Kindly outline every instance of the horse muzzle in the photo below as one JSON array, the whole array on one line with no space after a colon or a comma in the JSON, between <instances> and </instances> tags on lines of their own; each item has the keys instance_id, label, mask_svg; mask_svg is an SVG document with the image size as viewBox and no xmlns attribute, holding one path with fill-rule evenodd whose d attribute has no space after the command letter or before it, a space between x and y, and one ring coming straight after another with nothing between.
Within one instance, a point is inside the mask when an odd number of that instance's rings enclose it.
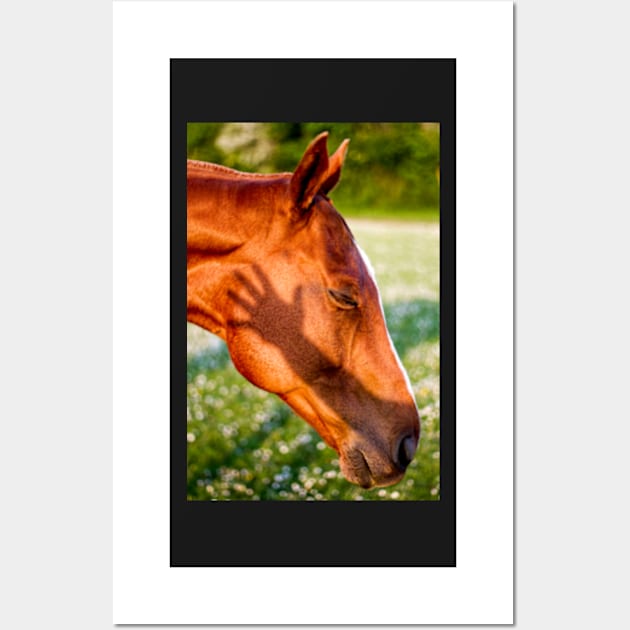
<instances>
[{"instance_id":1,"label":"horse muzzle","mask_svg":"<svg viewBox=\"0 0 630 630\"><path fill-rule=\"evenodd\" d=\"M394 449L390 452L360 444L353 445L347 448L342 448L340 452L340 467L345 479L364 488L392 486L402 479L407 468L413 459L417 448L418 440L414 435L410 434L404 436L397 441Z\"/></svg>"}]
</instances>

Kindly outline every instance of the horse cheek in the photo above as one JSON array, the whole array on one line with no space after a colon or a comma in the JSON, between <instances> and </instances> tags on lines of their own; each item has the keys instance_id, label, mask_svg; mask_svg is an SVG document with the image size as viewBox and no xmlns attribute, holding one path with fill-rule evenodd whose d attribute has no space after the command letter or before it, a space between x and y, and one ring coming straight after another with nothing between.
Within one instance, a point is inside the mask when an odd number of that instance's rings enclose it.
<instances>
[{"instance_id":1,"label":"horse cheek","mask_svg":"<svg viewBox=\"0 0 630 630\"><path fill-rule=\"evenodd\" d=\"M257 387L274 394L280 394L294 387L294 375L278 348L272 344L262 341L256 333L248 328L231 333L228 338L228 347L233 363L240 374Z\"/></svg>"}]
</instances>

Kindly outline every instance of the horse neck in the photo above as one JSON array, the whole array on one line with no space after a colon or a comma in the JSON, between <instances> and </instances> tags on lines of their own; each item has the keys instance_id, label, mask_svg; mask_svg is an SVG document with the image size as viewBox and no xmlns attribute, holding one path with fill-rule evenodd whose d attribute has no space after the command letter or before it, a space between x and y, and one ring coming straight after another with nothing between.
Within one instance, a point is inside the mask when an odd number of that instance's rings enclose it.
<instances>
[{"instance_id":1,"label":"horse neck","mask_svg":"<svg viewBox=\"0 0 630 630\"><path fill-rule=\"evenodd\" d=\"M266 176L250 176L218 167L216 171L211 168L191 169L189 164L187 191L187 264L188 310L189 320L223 337L225 332L225 324L221 307L223 303L222 294L230 275L253 256L260 256L262 250L269 241L269 236L274 224L274 215L286 194L288 177L283 175Z\"/></svg>"},{"instance_id":2,"label":"horse neck","mask_svg":"<svg viewBox=\"0 0 630 630\"><path fill-rule=\"evenodd\" d=\"M246 244L268 232L273 224L273 215L286 192L288 178L284 175L265 175L247 174L208 164L193 162L193 167L189 167L187 186L187 235L189 264L199 258L203 260L225 258ZM196 167L200 163L204 168Z\"/></svg>"}]
</instances>

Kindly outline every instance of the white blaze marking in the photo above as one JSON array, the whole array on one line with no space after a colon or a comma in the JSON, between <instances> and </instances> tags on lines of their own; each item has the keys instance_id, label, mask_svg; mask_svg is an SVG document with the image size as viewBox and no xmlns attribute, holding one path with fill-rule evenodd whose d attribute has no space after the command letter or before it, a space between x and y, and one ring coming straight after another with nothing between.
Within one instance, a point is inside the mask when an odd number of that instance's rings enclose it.
<instances>
[{"instance_id":1,"label":"white blaze marking","mask_svg":"<svg viewBox=\"0 0 630 630\"><path fill-rule=\"evenodd\" d=\"M415 398L409 377L403 365L391 338L386 322L383 304L374 269L367 255L355 241L356 246L367 269L370 276L374 282L377 290L381 312L386 325L385 325L387 336L391 349L405 380L409 392L413 401L415 402Z\"/></svg>"}]
</instances>

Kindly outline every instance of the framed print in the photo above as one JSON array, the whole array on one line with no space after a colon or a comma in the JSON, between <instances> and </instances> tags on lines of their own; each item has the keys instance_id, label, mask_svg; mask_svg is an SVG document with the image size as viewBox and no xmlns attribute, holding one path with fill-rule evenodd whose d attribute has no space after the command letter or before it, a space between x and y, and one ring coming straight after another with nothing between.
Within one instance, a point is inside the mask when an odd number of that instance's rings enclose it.
<instances>
[{"instance_id":1,"label":"framed print","mask_svg":"<svg viewBox=\"0 0 630 630\"><path fill-rule=\"evenodd\" d=\"M114 6L114 622L118 624L292 624L301 623L406 624L511 623L513 618L512 329L512 3L352 2L115 2ZM267 217L265 242L277 245L241 261L230 285L206 293L208 261L200 257L204 283L195 284L193 324L187 323L189 239L196 254L209 250L244 253L235 234L261 234L256 208ZM221 229L186 217L190 198L203 209L209 196L227 213L236 198L243 217L226 213ZM308 235L298 249L282 247L277 235L293 239L298 228ZM210 294L230 301L223 314L208 310ZM312 606L313 593L326 593L326 606ZM192 159L193 183L183 165Z\"/></svg>"},{"instance_id":2,"label":"framed print","mask_svg":"<svg viewBox=\"0 0 630 630\"><path fill-rule=\"evenodd\" d=\"M455 258L455 60L260 60L171 60L171 65L171 292L171 565L178 566L451 566L455 565ZM185 180L184 157L209 156L228 163L267 151L269 158L255 157L259 169L271 169L274 156L286 168L312 160L306 144L328 164L328 139L342 146L344 161L328 194L340 212L314 205L284 220L284 194L267 211L278 177L210 167L207 162L190 161ZM219 196L231 185L241 201L223 212L207 194L215 180ZM223 238L233 239L244 230L248 211L252 228L246 244L223 252ZM425 537L432 544L393 551L389 541ZM185 532L211 530L222 544L201 545ZM356 292L349 299L322 285L322 268L329 282ZM188 263L188 327L181 315L186 297L186 259ZM249 538L241 526L258 522L258 536ZM208 242L218 220L222 221L216 247ZM327 522L344 523L348 536L326 527ZM283 236L275 240L268 226L275 220ZM226 322L219 332L227 345L207 331L217 332L217 318ZM186 254L186 203L188 192L188 254ZM252 190L251 212L242 196ZM409 456L402 452L401 439L408 439ZM243 316L255 334L244 334ZM373 273L382 297L369 283ZM345 357L337 362L329 358L337 351ZM343 206L351 206L351 216L343 216ZM319 234L322 246L312 251ZM266 92L264 101L251 97Z\"/></svg>"}]
</instances>

